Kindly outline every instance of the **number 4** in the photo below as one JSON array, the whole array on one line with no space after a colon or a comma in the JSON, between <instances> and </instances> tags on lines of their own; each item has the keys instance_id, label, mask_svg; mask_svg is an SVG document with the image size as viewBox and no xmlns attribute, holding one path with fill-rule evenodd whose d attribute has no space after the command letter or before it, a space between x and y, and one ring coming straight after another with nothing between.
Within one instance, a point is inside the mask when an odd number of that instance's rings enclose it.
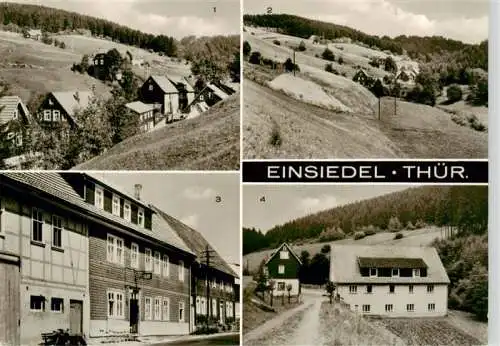
<instances>
[{"instance_id":1,"label":"number 4","mask_svg":"<svg viewBox=\"0 0 500 346\"><path fill-rule=\"evenodd\" d=\"M258 200L261 202L266 202L266 198L267 197L263 196Z\"/></svg>"}]
</instances>

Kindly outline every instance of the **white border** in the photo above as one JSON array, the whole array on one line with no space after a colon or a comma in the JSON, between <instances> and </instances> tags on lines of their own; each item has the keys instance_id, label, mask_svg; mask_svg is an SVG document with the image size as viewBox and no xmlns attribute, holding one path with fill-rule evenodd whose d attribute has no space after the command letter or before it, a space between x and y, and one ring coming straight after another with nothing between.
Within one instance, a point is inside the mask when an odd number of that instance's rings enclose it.
<instances>
[{"instance_id":1,"label":"white border","mask_svg":"<svg viewBox=\"0 0 500 346\"><path fill-rule=\"evenodd\" d=\"M490 159L489 170L489 211L488 234L488 255L489 259L488 292L488 341L489 345L500 345L499 318L500 309L498 288L500 288L500 276L498 272L500 268L500 256L498 252L500 248L500 220L497 213L500 209L500 183L499 179L500 169L499 163L500 157L500 152L499 148L500 142L498 135L500 131L499 93L500 85L500 26L498 22L500 19L500 0L491 0L490 8L489 29L489 47L488 51L489 71L489 93L488 97L489 101L489 139L488 150Z\"/></svg>"}]
</instances>

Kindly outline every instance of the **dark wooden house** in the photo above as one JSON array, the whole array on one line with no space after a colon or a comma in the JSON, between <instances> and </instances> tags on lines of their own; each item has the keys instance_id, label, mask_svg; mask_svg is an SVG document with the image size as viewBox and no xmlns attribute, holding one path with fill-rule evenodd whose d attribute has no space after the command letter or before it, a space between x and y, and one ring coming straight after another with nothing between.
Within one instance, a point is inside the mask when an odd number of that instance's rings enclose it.
<instances>
[{"instance_id":1,"label":"dark wooden house","mask_svg":"<svg viewBox=\"0 0 500 346\"><path fill-rule=\"evenodd\" d=\"M274 296L288 295L287 286L291 284L292 288L290 294L293 295L300 295L300 285L299 272L302 264L299 258L287 243L283 243L267 260L264 265L264 269L268 280L273 280L275 284L273 292Z\"/></svg>"}]
</instances>

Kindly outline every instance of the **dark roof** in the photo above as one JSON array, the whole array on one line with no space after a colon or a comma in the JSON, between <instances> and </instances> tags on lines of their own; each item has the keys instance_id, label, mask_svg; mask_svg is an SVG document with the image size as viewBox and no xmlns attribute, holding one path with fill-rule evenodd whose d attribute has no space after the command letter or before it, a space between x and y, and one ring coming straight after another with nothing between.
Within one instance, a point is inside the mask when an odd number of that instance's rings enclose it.
<instances>
[{"instance_id":1,"label":"dark roof","mask_svg":"<svg viewBox=\"0 0 500 346\"><path fill-rule=\"evenodd\" d=\"M388 257L358 257L358 262L360 267L369 268L408 268L412 269L415 268L427 268L426 264L422 258L410 258L396 257L392 258Z\"/></svg>"},{"instance_id":2,"label":"dark roof","mask_svg":"<svg viewBox=\"0 0 500 346\"><path fill-rule=\"evenodd\" d=\"M300 265L302 265L302 263L300 259L290 246L286 243L284 243L274 251L267 259L265 263L267 266L267 263L269 263L271 259L279 253L283 247L286 247L291 254L296 258Z\"/></svg>"},{"instance_id":3,"label":"dark roof","mask_svg":"<svg viewBox=\"0 0 500 346\"><path fill-rule=\"evenodd\" d=\"M86 202L74 189L70 183L62 176L65 174L86 174L82 173L28 172L6 172L1 175L17 182L28 186L32 189L37 190L84 210L88 215L99 218L126 228L144 236L151 238L187 253L192 253L177 235L172 233L168 227L160 220L155 220L155 215L153 215L153 230L147 230L135 224Z\"/></svg>"},{"instance_id":4,"label":"dark roof","mask_svg":"<svg viewBox=\"0 0 500 346\"><path fill-rule=\"evenodd\" d=\"M153 206L153 208L170 226L179 236L185 244L189 247L191 251L197 254L198 262L200 257L203 257L203 252L208 247L212 252L213 257L211 259L214 268L224 273L237 278L238 276L227 263L202 235L202 234L169 215L157 208Z\"/></svg>"}]
</instances>

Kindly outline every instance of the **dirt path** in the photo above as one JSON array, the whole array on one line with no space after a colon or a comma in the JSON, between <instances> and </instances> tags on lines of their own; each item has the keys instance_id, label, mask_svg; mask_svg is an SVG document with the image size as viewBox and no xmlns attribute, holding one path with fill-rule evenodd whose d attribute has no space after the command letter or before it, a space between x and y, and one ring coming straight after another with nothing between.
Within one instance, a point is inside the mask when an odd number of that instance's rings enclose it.
<instances>
[{"instance_id":1,"label":"dirt path","mask_svg":"<svg viewBox=\"0 0 500 346\"><path fill-rule=\"evenodd\" d=\"M299 346L316 345L323 345L320 333L320 310L321 304L324 299L320 294L308 293L306 292L303 296L303 304L291 310L286 311L246 334L243 339L243 343L247 346L280 345L295 345Z\"/></svg>"}]
</instances>

